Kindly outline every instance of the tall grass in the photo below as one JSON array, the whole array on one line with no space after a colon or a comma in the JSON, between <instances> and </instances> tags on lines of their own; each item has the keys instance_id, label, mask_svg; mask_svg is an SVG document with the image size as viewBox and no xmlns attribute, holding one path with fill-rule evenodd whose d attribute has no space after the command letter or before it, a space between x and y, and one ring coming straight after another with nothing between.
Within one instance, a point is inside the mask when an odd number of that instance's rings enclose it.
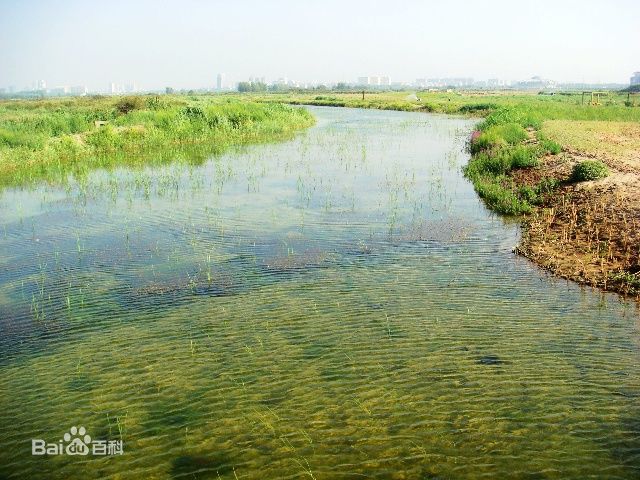
<instances>
[{"instance_id":1,"label":"tall grass","mask_svg":"<svg viewBox=\"0 0 640 480\"><path fill-rule=\"evenodd\" d=\"M41 179L52 181L64 180L71 174L78 175L93 168L110 168L115 166L145 164L149 162L166 162L189 151L194 161L201 161L212 153L220 152L232 145L268 141L287 137L297 130L314 124L313 117L303 109L276 103L265 104L217 97L166 97L147 96L118 98L81 98L60 100L20 101L0 101L0 185L19 185ZM97 121L106 123L95 126Z\"/></svg>"}]
</instances>

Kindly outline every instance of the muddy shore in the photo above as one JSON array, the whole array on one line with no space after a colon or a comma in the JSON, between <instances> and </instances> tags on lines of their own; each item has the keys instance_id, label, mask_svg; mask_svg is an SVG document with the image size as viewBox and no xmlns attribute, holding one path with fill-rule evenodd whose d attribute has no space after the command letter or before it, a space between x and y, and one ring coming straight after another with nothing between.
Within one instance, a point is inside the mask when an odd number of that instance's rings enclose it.
<instances>
[{"instance_id":1,"label":"muddy shore","mask_svg":"<svg viewBox=\"0 0 640 480\"><path fill-rule=\"evenodd\" d=\"M523 219L523 230L521 244L514 250L556 275L584 284L640 299L640 169L631 162L566 150L561 153L544 157L538 168L513 171L511 176L517 185L532 185L544 177L558 179L561 187L545 197L543 203ZM573 165L585 159L597 159L607 164L611 172L608 177L598 181L571 183L569 179Z\"/></svg>"}]
</instances>

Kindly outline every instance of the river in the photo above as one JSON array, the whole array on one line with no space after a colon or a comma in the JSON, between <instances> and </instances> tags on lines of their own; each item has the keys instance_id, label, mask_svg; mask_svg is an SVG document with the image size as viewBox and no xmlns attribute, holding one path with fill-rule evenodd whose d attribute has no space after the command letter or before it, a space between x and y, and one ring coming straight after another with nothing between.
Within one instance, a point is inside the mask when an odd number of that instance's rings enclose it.
<instances>
[{"instance_id":1,"label":"river","mask_svg":"<svg viewBox=\"0 0 640 480\"><path fill-rule=\"evenodd\" d=\"M464 148L474 120L417 113L315 107L316 126L286 142L235 149L196 167L183 162L160 168L92 172L81 181L5 191L0 194L0 472L2 478L58 479L201 478L261 479L270 478L470 478L638 478L640 474L640 315L634 303L554 278L511 252L519 238L519 225L488 212L460 171L469 158ZM122 454L32 455L32 438L56 444L74 426L84 428L91 441L122 442Z\"/></svg>"}]
</instances>

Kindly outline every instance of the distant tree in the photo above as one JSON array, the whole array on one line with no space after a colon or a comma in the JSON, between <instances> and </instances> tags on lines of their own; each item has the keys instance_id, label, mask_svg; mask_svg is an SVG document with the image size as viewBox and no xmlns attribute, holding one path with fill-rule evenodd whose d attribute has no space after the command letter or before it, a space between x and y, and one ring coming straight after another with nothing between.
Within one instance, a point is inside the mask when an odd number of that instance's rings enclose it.
<instances>
[{"instance_id":1,"label":"distant tree","mask_svg":"<svg viewBox=\"0 0 640 480\"><path fill-rule=\"evenodd\" d=\"M343 82L339 82L336 86L335 89L338 90L348 90L348 88L349 88L347 84Z\"/></svg>"},{"instance_id":2,"label":"distant tree","mask_svg":"<svg viewBox=\"0 0 640 480\"><path fill-rule=\"evenodd\" d=\"M273 84L268 87L269 92L270 91L275 92L280 92L289 91L290 89L287 85L281 84Z\"/></svg>"},{"instance_id":3,"label":"distant tree","mask_svg":"<svg viewBox=\"0 0 640 480\"><path fill-rule=\"evenodd\" d=\"M262 82L239 82L238 87L238 92L262 92L267 91L267 85Z\"/></svg>"},{"instance_id":4,"label":"distant tree","mask_svg":"<svg viewBox=\"0 0 640 480\"><path fill-rule=\"evenodd\" d=\"M165 89L165 93L168 94L172 94L174 93L174 89L171 87L166 87Z\"/></svg>"},{"instance_id":5,"label":"distant tree","mask_svg":"<svg viewBox=\"0 0 640 480\"><path fill-rule=\"evenodd\" d=\"M252 84L253 90L251 91L258 92L262 92L267 91L267 86L265 83L261 82L253 82Z\"/></svg>"}]
</instances>

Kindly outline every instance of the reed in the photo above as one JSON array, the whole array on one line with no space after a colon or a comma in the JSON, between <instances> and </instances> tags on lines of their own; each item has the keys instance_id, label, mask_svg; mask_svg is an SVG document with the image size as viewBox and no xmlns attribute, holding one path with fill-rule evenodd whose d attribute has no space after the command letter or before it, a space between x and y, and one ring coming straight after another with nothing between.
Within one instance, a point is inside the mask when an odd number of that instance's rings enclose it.
<instances>
[{"instance_id":1,"label":"reed","mask_svg":"<svg viewBox=\"0 0 640 480\"><path fill-rule=\"evenodd\" d=\"M167 163L182 157L193 163L200 163L213 154L220 153L233 145L273 141L289 137L296 131L314 124L313 117L303 109L275 103L268 104L213 97L146 96L142 97L108 98L101 97L52 100L0 101L0 186L18 186L41 180L56 182L65 181L70 175L81 177L92 169Z\"/></svg>"}]
</instances>

